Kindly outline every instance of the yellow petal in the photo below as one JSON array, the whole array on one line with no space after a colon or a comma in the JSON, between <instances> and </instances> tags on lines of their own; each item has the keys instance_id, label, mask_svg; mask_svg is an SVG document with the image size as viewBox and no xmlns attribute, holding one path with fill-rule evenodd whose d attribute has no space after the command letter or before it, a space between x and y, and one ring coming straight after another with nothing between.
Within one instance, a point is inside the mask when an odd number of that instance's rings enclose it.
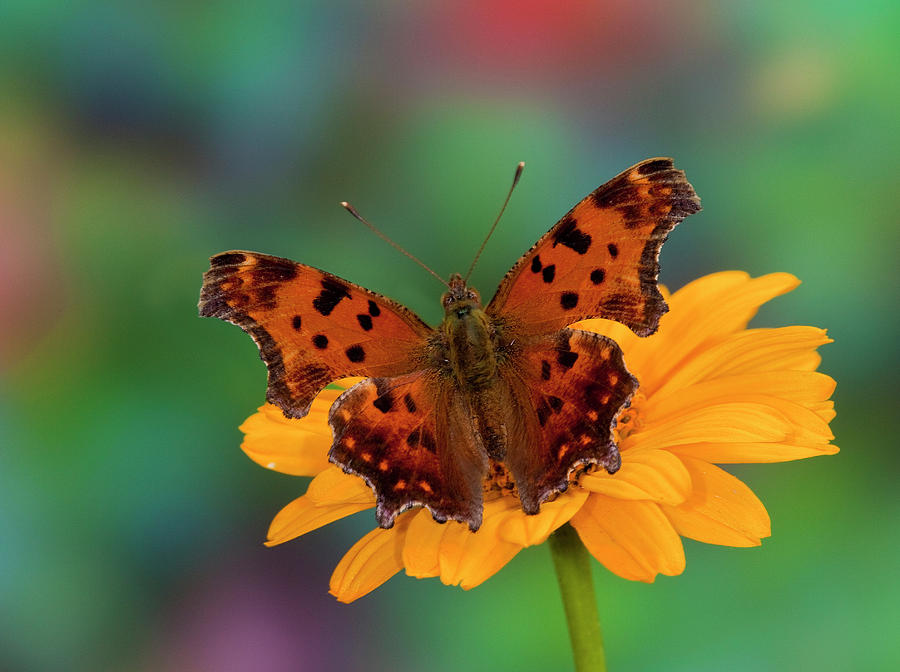
<instances>
[{"instance_id":1,"label":"yellow petal","mask_svg":"<svg viewBox=\"0 0 900 672\"><path fill-rule=\"evenodd\" d=\"M318 408L320 395L314 402L309 415L302 419L286 418L280 409L271 404L262 405L257 412L246 419L239 429L246 435L240 447L252 460L264 467L283 473L300 476L314 476L329 465L327 455L332 441L331 430L327 423L328 401L324 409Z\"/></svg>"},{"instance_id":2,"label":"yellow petal","mask_svg":"<svg viewBox=\"0 0 900 672\"><path fill-rule=\"evenodd\" d=\"M761 395L786 399L810 408L830 398L835 388L835 381L828 376L817 372L784 370L715 377L668 394L660 392L649 399L641 408L641 418L646 423L654 422L671 414L683 412L688 409L732 400L743 395Z\"/></svg>"},{"instance_id":3,"label":"yellow petal","mask_svg":"<svg viewBox=\"0 0 900 672\"><path fill-rule=\"evenodd\" d=\"M306 495L296 499L283 508L275 517L271 523L265 545L272 546L283 543L342 518L371 507L371 504L346 503L318 506Z\"/></svg>"},{"instance_id":4,"label":"yellow petal","mask_svg":"<svg viewBox=\"0 0 900 672\"><path fill-rule=\"evenodd\" d=\"M424 508L420 508L415 514L409 527L402 553L403 562L407 574L416 578L434 577L440 574L439 556L440 546L446 527L435 522L430 512Z\"/></svg>"},{"instance_id":5,"label":"yellow petal","mask_svg":"<svg viewBox=\"0 0 900 672\"><path fill-rule=\"evenodd\" d=\"M372 491L360 477L346 474L335 466L331 465L313 479L309 485L306 494L291 502L278 513L270 525L266 546L273 546L284 542L342 518L375 506L375 499Z\"/></svg>"},{"instance_id":6,"label":"yellow petal","mask_svg":"<svg viewBox=\"0 0 900 672\"><path fill-rule=\"evenodd\" d=\"M761 539L770 535L770 520L765 508L749 487L732 475L717 467L699 460L687 458L684 462L691 475L694 485L693 496L677 507L662 506L663 510L679 534L705 543L743 547L759 545Z\"/></svg>"},{"instance_id":7,"label":"yellow petal","mask_svg":"<svg viewBox=\"0 0 900 672\"><path fill-rule=\"evenodd\" d=\"M604 335L616 342L623 351L628 353L634 344L640 339L629 329L624 324L610 320L597 318L593 318L572 324L570 328L579 329Z\"/></svg>"},{"instance_id":8,"label":"yellow petal","mask_svg":"<svg viewBox=\"0 0 900 672\"><path fill-rule=\"evenodd\" d=\"M375 497L372 490L361 477L343 472L340 468L330 464L329 467L323 471L310 482L306 494L316 505L349 504L358 504L367 507L375 507Z\"/></svg>"},{"instance_id":9,"label":"yellow petal","mask_svg":"<svg viewBox=\"0 0 900 672\"><path fill-rule=\"evenodd\" d=\"M805 361L816 348L831 341L824 330L812 327L795 326L770 329L756 329L743 331L732 335L685 360L680 366L671 370L671 375L661 383L653 396L662 397L686 388L701 381L735 375L792 370L789 366L796 366L798 360Z\"/></svg>"},{"instance_id":10,"label":"yellow petal","mask_svg":"<svg viewBox=\"0 0 900 672\"><path fill-rule=\"evenodd\" d=\"M526 515L519 505L503 513L498 527L500 538L523 547L542 544L554 530L570 520L586 501L588 492L580 488L570 487L565 493L561 493L554 501L542 503L538 515Z\"/></svg>"},{"instance_id":11,"label":"yellow petal","mask_svg":"<svg viewBox=\"0 0 900 672\"><path fill-rule=\"evenodd\" d=\"M732 463L775 463L809 458L824 455L832 455L839 452L839 448L833 444L801 445L791 445L781 442L757 443L705 443L678 445L667 450L673 454L683 458L695 458L711 463L721 464Z\"/></svg>"},{"instance_id":12,"label":"yellow petal","mask_svg":"<svg viewBox=\"0 0 900 672\"><path fill-rule=\"evenodd\" d=\"M713 343L735 332L743 330L762 304L795 288L799 283L798 278L786 273L774 273L754 279L744 272L730 271L706 276L692 282L673 294L669 300L670 311L661 318L659 330L651 342L635 342L630 350L626 350L626 359L635 370L641 372L641 384L646 394L651 394L701 345Z\"/></svg>"},{"instance_id":13,"label":"yellow petal","mask_svg":"<svg viewBox=\"0 0 900 672\"><path fill-rule=\"evenodd\" d=\"M582 541L594 557L611 571L627 579L652 582L657 574L676 575L684 571L685 559L680 538L658 505L652 502L620 500L598 494L591 494L585 504L573 518L571 523L578 532Z\"/></svg>"},{"instance_id":14,"label":"yellow petal","mask_svg":"<svg viewBox=\"0 0 900 672\"><path fill-rule=\"evenodd\" d=\"M240 447L254 461L264 467L283 473L300 476L314 476L329 465L327 455L332 442L332 434L328 421L329 408L344 390L362 379L355 377L342 379L320 392L313 401L308 415L301 419L285 417L282 411L274 405L267 403L258 408L258 412L248 417L239 428L246 436Z\"/></svg>"},{"instance_id":15,"label":"yellow petal","mask_svg":"<svg viewBox=\"0 0 900 672\"><path fill-rule=\"evenodd\" d=\"M332 574L329 592L342 602L348 603L367 594L381 585L403 568L401 551L409 524L415 512L407 512L398 516L393 527L389 529L376 528L361 539L346 553Z\"/></svg>"},{"instance_id":16,"label":"yellow petal","mask_svg":"<svg viewBox=\"0 0 900 672\"><path fill-rule=\"evenodd\" d=\"M464 523L452 522L442 524L436 523L429 512L423 509L415 517L410 525L403 550L403 560L407 574L418 578L440 576L442 582L449 585L459 585L465 589L469 589L481 583L498 571L521 550L522 545L503 540L499 533L499 528L509 515L518 510L523 517L518 501L511 497L503 497L485 502L482 527L473 534Z\"/></svg>"},{"instance_id":17,"label":"yellow petal","mask_svg":"<svg viewBox=\"0 0 900 672\"><path fill-rule=\"evenodd\" d=\"M703 443L781 443L807 446L827 443L833 437L826 422L814 412L787 400L759 395L748 396L743 399L704 407L694 407L682 413L673 413L662 419L645 423L644 427L630 435L621 443L629 449L670 449L681 445Z\"/></svg>"},{"instance_id":18,"label":"yellow petal","mask_svg":"<svg viewBox=\"0 0 900 672\"><path fill-rule=\"evenodd\" d=\"M479 530L473 534L463 523L448 522L441 540L439 554L440 580L447 585L458 585L467 590L473 588L489 578L503 567L521 550L522 546L501 539L498 530L500 524L511 507L518 506L518 501L510 497L503 497L485 502L483 523Z\"/></svg>"},{"instance_id":19,"label":"yellow petal","mask_svg":"<svg viewBox=\"0 0 900 672\"><path fill-rule=\"evenodd\" d=\"M689 474L679 459L666 450L628 450L622 452L622 465L618 472L611 475L603 471L583 476L581 480L581 487L589 491L606 495L614 498L630 500L648 500L670 504L678 504L684 501L691 491L691 482Z\"/></svg>"}]
</instances>

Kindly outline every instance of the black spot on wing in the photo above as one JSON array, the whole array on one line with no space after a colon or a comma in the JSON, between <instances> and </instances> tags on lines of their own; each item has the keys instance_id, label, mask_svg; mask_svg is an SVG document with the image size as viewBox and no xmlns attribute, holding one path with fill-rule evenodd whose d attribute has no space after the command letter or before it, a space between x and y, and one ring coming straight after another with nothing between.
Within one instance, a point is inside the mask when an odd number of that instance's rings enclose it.
<instances>
[{"instance_id":1,"label":"black spot on wing","mask_svg":"<svg viewBox=\"0 0 900 672\"><path fill-rule=\"evenodd\" d=\"M551 414L552 410L544 398L541 403L536 410L538 420L541 427L545 426L548 418Z\"/></svg>"},{"instance_id":2,"label":"black spot on wing","mask_svg":"<svg viewBox=\"0 0 900 672\"><path fill-rule=\"evenodd\" d=\"M416 405L410 394L404 394L404 403L409 413L415 413L417 409Z\"/></svg>"},{"instance_id":3,"label":"black spot on wing","mask_svg":"<svg viewBox=\"0 0 900 672\"><path fill-rule=\"evenodd\" d=\"M562 366L568 369L572 368L579 357L579 353L569 350L560 351L557 356L557 362Z\"/></svg>"},{"instance_id":4,"label":"black spot on wing","mask_svg":"<svg viewBox=\"0 0 900 672\"><path fill-rule=\"evenodd\" d=\"M347 358L352 362L357 363L361 362L365 360L365 351L361 346L357 344L350 347L345 351Z\"/></svg>"},{"instance_id":5,"label":"black spot on wing","mask_svg":"<svg viewBox=\"0 0 900 672\"><path fill-rule=\"evenodd\" d=\"M541 271L542 267L542 263L538 254L533 259L531 265L531 270L533 273L537 273Z\"/></svg>"},{"instance_id":6,"label":"black spot on wing","mask_svg":"<svg viewBox=\"0 0 900 672\"><path fill-rule=\"evenodd\" d=\"M543 380L549 380L551 375L551 367L549 362L545 360L542 360L541 369L541 376Z\"/></svg>"},{"instance_id":7,"label":"black spot on wing","mask_svg":"<svg viewBox=\"0 0 900 672\"><path fill-rule=\"evenodd\" d=\"M292 325L295 330L300 330L301 328L302 323L302 319L300 315L295 315L292 319Z\"/></svg>"},{"instance_id":8,"label":"black spot on wing","mask_svg":"<svg viewBox=\"0 0 900 672\"><path fill-rule=\"evenodd\" d=\"M561 295L560 302L562 308L568 310L572 309L577 306L579 298L578 294L574 292L565 292Z\"/></svg>"},{"instance_id":9,"label":"black spot on wing","mask_svg":"<svg viewBox=\"0 0 900 672\"><path fill-rule=\"evenodd\" d=\"M423 428L421 432L421 444L424 448L430 452L434 453L436 449L435 439L432 433L428 430Z\"/></svg>"},{"instance_id":10,"label":"black spot on wing","mask_svg":"<svg viewBox=\"0 0 900 672\"><path fill-rule=\"evenodd\" d=\"M595 285L598 285L602 283L605 277L605 273L603 269L596 269L591 272L590 277L591 282Z\"/></svg>"},{"instance_id":11,"label":"black spot on wing","mask_svg":"<svg viewBox=\"0 0 900 672\"><path fill-rule=\"evenodd\" d=\"M377 304L372 300L368 300L368 310L369 314L373 317L378 317L381 311Z\"/></svg>"},{"instance_id":12,"label":"black spot on wing","mask_svg":"<svg viewBox=\"0 0 900 672\"><path fill-rule=\"evenodd\" d=\"M348 287L342 282L334 278L326 277L321 280L322 291L319 294L313 301L313 306L318 312L324 316L329 315L340 302L346 298L350 298Z\"/></svg>"},{"instance_id":13,"label":"black spot on wing","mask_svg":"<svg viewBox=\"0 0 900 672\"><path fill-rule=\"evenodd\" d=\"M618 256L619 252L617 245L610 242L607 246L608 251L611 257L614 259Z\"/></svg>"},{"instance_id":14,"label":"black spot on wing","mask_svg":"<svg viewBox=\"0 0 900 672\"><path fill-rule=\"evenodd\" d=\"M570 215L561 221L559 228L553 235L553 248L560 244L569 248L582 255L586 253L590 247L592 239L590 235L584 232L578 228L576 220Z\"/></svg>"},{"instance_id":15,"label":"black spot on wing","mask_svg":"<svg viewBox=\"0 0 900 672\"><path fill-rule=\"evenodd\" d=\"M389 412L393 407L394 401L392 393L388 387L386 379L380 378L374 379L377 397L373 402L373 406L383 413Z\"/></svg>"},{"instance_id":16,"label":"black spot on wing","mask_svg":"<svg viewBox=\"0 0 900 672\"><path fill-rule=\"evenodd\" d=\"M312 339L314 346L318 349L323 349L327 348L328 344L328 339L326 335L322 334L316 334Z\"/></svg>"},{"instance_id":17,"label":"black spot on wing","mask_svg":"<svg viewBox=\"0 0 900 672\"><path fill-rule=\"evenodd\" d=\"M373 328L373 324L371 316L367 314L363 313L357 315L357 319L360 325L365 331L369 331Z\"/></svg>"},{"instance_id":18,"label":"black spot on wing","mask_svg":"<svg viewBox=\"0 0 900 672\"><path fill-rule=\"evenodd\" d=\"M544 283L552 283L554 279L555 275L555 265L549 265L551 266L544 267L542 271L542 275Z\"/></svg>"}]
</instances>

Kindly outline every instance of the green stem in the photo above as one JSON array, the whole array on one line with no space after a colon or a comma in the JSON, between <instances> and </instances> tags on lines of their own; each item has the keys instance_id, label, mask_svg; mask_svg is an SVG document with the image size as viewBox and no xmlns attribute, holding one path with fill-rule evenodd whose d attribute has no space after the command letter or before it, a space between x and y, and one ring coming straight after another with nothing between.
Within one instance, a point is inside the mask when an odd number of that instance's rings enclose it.
<instances>
[{"instance_id":1,"label":"green stem","mask_svg":"<svg viewBox=\"0 0 900 672\"><path fill-rule=\"evenodd\" d=\"M550 545L567 620L576 672L606 672L604 648L592 578L589 555L575 530L567 523L555 531L549 538Z\"/></svg>"}]
</instances>

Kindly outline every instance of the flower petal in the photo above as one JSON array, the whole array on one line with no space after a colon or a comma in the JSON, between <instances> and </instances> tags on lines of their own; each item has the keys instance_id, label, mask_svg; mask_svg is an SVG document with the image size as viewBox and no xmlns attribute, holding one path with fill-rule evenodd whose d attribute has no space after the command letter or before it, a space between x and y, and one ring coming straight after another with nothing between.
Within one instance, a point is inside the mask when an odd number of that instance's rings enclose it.
<instances>
[{"instance_id":1,"label":"flower petal","mask_svg":"<svg viewBox=\"0 0 900 672\"><path fill-rule=\"evenodd\" d=\"M680 538L658 505L652 502L620 500L598 494L591 494L586 503L571 521L582 541L594 557L611 571L627 579L653 582L657 574L676 575L684 571L685 557Z\"/></svg>"},{"instance_id":2,"label":"flower petal","mask_svg":"<svg viewBox=\"0 0 900 672\"><path fill-rule=\"evenodd\" d=\"M327 410L333 400L322 399L324 392L315 399L309 415L301 420L285 417L280 409L268 403L260 407L256 413L248 417L239 428L245 435L241 448L252 460L264 467L283 473L300 476L314 476L329 465L327 454L332 441L331 431L327 421ZM338 391L326 390L330 396L336 396Z\"/></svg>"},{"instance_id":3,"label":"flower petal","mask_svg":"<svg viewBox=\"0 0 900 672\"><path fill-rule=\"evenodd\" d=\"M817 372L783 370L718 377L698 383L669 394L655 394L641 409L642 417L646 423L676 412L680 413L688 408L720 403L738 395L762 395L787 399L809 407L829 399L835 388L835 381L828 376Z\"/></svg>"},{"instance_id":4,"label":"flower petal","mask_svg":"<svg viewBox=\"0 0 900 672\"><path fill-rule=\"evenodd\" d=\"M521 545L502 540L498 530L500 524L505 518L504 514L512 506L518 507L519 503L510 497L502 497L485 503L483 523L477 532L473 533L462 523L452 522L446 523L446 530L441 541L439 556L440 578L443 583L449 585L460 585L465 591L482 583L502 568L522 549Z\"/></svg>"},{"instance_id":5,"label":"flower petal","mask_svg":"<svg viewBox=\"0 0 900 672\"><path fill-rule=\"evenodd\" d=\"M375 497L372 490L361 477L343 472L340 468L330 464L327 469L323 471L310 482L306 494L318 506L337 504L360 504L367 508L375 506Z\"/></svg>"},{"instance_id":6,"label":"flower petal","mask_svg":"<svg viewBox=\"0 0 900 672\"><path fill-rule=\"evenodd\" d=\"M671 413L663 418L645 421L643 427L623 440L623 449L670 449L681 445L703 443L782 443L790 445L813 446L828 443L833 437L826 422L818 415L798 404L782 399L760 395L748 395L744 397L733 395L727 403L689 408L681 413Z\"/></svg>"},{"instance_id":7,"label":"flower petal","mask_svg":"<svg viewBox=\"0 0 900 672\"><path fill-rule=\"evenodd\" d=\"M402 553L403 562L407 575L419 578L433 577L440 575L440 566L439 562L440 546L445 530L445 526L435 522L430 512L424 508L420 508L415 514L409 527Z\"/></svg>"},{"instance_id":8,"label":"flower petal","mask_svg":"<svg viewBox=\"0 0 900 672\"><path fill-rule=\"evenodd\" d=\"M341 602L348 603L367 594L384 583L402 569L403 565L401 552L409 525L416 512L407 512L398 516L393 527L389 529L375 528L356 543L344 556L335 569L330 580L329 592Z\"/></svg>"},{"instance_id":9,"label":"flower petal","mask_svg":"<svg viewBox=\"0 0 900 672\"><path fill-rule=\"evenodd\" d=\"M676 369L701 346L713 343L735 332L743 330L762 304L777 296L793 290L800 282L795 276L785 273L774 273L753 279L745 272L729 271L709 275L692 282L673 294L669 300L670 310L660 321L660 329L651 342L634 342L632 348L626 351L626 361L637 371L645 394L651 394L668 379L670 372Z\"/></svg>"},{"instance_id":10,"label":"flower petal","mask_svg":"<svg viewBox=\"0 0 900 672\"><path fill-rule=\"evenodd\" d=\"M742 547L760 545L761 539L771 534L769 515L765 508L749 487L732 475L717 467L699 460L686 458L684 462L691 475L694 485L694 491L691 497L678 507L663 506L662 509L680 535L706 543Z\"/></svg>"},{"instance_id":11,"label":"flower petal","mask_svg":"<svg viewBox=\"0 0 900 672\"><path fill-rule=\"evenodd\" d=\"M660 450L623 450L622 455L622 465L618 472L611 475L603 471L583 476L581 480L581 487L589 491L620 499L633 500L649 500L673 505L682 503L691 493L691 480L689 474L678 458L668 451Z\"/></svg>"},{"instance_id":12,"label":"flower petal","mask_svg":"<svg viewBox=\"0 0 900 672\"><path fill-rule=\"evenodd\" d=\"M371 507L371 504L345 503L320 506L316 505L308 496L304 495L294 500L282 509L275 517L270 525L265 546L271 546L278 545L342 518Z\"/></svg>"},{"instance_id":13,"label":"flower petal","mask_svg":"<svg viewBox=\"0 0 900 672\"><path fill-rule=\"evenodd\" d=\"M539 514L533 515L526 515L519 506L504 513L498 527L500 538L523 547L544 543L552 532L570 520L586 501L588 492L580 488L569 488L565 493L561 493L554 501L545 502L541 505Z\"/></svg>"},{"instance_id":14,"label":"flower petal","mask_svg":"<svg viewBox=\"0 0 900 672\"><path fill-rule=\"evenodd\" d=\"M716 464L739 463L770 463L790 461L820 456L838 454L839 447L832 444L806 445L791 445L781 442L752 443L726 442L724 443L706 443L688 444L671 447L668 451L682 458L693 458Z\"/></svg>"},{"instance_id":15,"label":"flower petal","mask_svg":"<svg viewBox=\"0 0 900 672\"><path fill-rule=\"evenodd\" d=\"M459 585L467 590L481 583L498 571L521 550L522 545L502 540L498 528L508 515L517 511L524 516L517 500L511 497L501 497L485 503L483 522L479 530L473 534L465 524L452 521L444 524L435 523L429 511L422 509L410 524L403 550L403 560L407 574L418 578L440 576L442 582L449 585Z\"/></svg>"},{"instance_id":16,"label":"flower petal","mask_svg":"<svg viewBox=\"0 0 900 672\"><path fill-rule=\"evenodd\" d=\"M301 419L285 417L280 409L268 402L259 408L258 412L248 417L239 428L246 436L240 447L254 461L266 468L292 475L313 477L329 465L327 455L332 442L332 434L328 421L329 409L339 395L348 387L357 382L362 378L345 378L321 391L313 401L308 415Z\"/></svg>"},{"instance_id":17,"label":"flower petal","mask_svg":"<svg viewBox=\"0 0 900 672\"><path fill-rule=\"evenodd\" d=\"M339 519L375 506L375 499L371 490L361 478L345 473L335 466L331 465L311 481L305 494L285 506L275 517L270 525L266 546L273 546L287 541Z\"/></svg>"},{"instance_id":18,"label":"flower petal","mask_svg":"<svg viewBox=\"0 0 900 672\"><path fill-rule=\"evenodd\" d=\"M809 363L809 356L817 347L831 342L824 330L812 327L796 326L779 328L746 330L730 336L696 354L676 369L672 369L671 375L660 384L654 395L660 398L686 388L701 381L743 374L784 371L794 368L801 370Z\"/></svg>"}]
</instances>

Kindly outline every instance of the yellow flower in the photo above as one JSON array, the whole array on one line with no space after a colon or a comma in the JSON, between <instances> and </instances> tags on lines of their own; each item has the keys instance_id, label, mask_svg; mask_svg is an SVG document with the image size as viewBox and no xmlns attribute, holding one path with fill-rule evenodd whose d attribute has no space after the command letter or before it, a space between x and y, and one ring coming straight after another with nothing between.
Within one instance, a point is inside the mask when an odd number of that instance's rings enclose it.
<instances>
[{"instance_id":1,"label":"yellow flower","mask_svg":"<svg viewBox=\"0 0 900 672\"><path fill-rule=\"evenodd\" d=\"M623 465L614 476L601 471L583 475L577 485L541 507L539 515L525 516L515 495L486 494L483 526L474 534L463 523L436 524L426 509L414 509L399 515L393 528L371 530L346 553L331 578L330 590L340 601L349 602L371 591L401 570L416 578L439 576L442 582L469 589L488 579L525 547L542 543L561 525L570 522L591 554L611 571L627 579L652 582L657 574L678 575L686 565L681 536L709 543L732 546L755 546L771 533L768 514L760 501L745 484L715 464L786 461L839 452L828 426L835 413L830 398L836 383L818 371L818 347L830 341L824 330L812 327L745 328L761 304L796 287L800 281L788 274L772 274L753 279L743 272L723 272L700 278L668 297L670 308L655 335L639 339L624 326L604 320L588 320L575 326L609 335L623 348L626 364L641 384L629 407L621 412L616 432ZM279 544L351 514L374 507L376 498L360 477L348 475L326 461L331 439L326 413L340 391L329 388L317 397L307 418L289 421L274 406L264 405L242 425L244 451L259 464L283 473L314 477L305 494L281 509L269 528L267 545Z\"/></svg>"}]
</instances>

